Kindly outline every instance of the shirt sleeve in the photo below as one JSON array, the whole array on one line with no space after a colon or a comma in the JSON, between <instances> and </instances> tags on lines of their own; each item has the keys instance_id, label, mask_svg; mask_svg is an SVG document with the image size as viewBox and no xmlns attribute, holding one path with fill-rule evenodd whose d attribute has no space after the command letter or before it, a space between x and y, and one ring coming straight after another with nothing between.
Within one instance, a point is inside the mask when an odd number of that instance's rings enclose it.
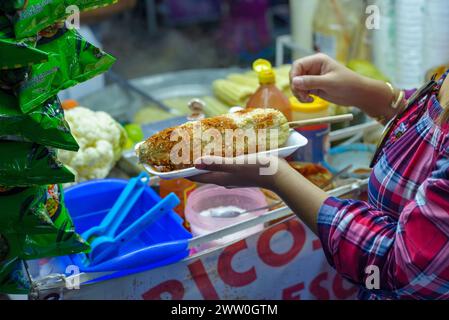
<instances>
[{"instance_id":1,"label":"shirt sleeve","mask_svg":"<svg viewBox=\"0 0 449 320\"><path fill-rule=\"evenodd\" d=\"M364 286L372 266L377 267L380 273L380 290L396 291L398 295L431 298L444 297L449 298L449 153L447 149L438 161L432 174L420 187L415 198L406 205L400 215L398 220L376 209L365 202L332 198L327 199L319 212L318 221L319 234L327 259L338 272L351 281Z\"/></svg>"}]
</instances>

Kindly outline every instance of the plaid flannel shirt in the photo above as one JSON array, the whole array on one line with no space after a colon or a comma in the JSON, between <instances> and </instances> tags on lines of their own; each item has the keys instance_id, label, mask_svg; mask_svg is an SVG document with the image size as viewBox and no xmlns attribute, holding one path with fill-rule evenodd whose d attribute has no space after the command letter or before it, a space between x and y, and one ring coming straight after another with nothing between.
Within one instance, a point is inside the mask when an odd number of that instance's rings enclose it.
<instances>
[{"instance_id":1,"label":"plaid flannel shirt","mask_svg":"<svg viewBox=\"0 0 449 320\"><path fill-rule=\"evenodd\" d=\"M328 261L343 276L361 287L359 298L364 299L449 299L449 124L440 125L438 121L443 109L438 100L438 93L444 80L448 74L449 70L439 81L435 90L424 97L414 105L401 117L392 131L371 175L368 190L369 202L337 199L332 197L326 200L318 215L319 235ZM376 266L380 276L380 289L368 289L366 283L369 276L374 274L370 266ZM420 110L426 113L422 116L418 116Z\"/></svg>"}]
</instances>

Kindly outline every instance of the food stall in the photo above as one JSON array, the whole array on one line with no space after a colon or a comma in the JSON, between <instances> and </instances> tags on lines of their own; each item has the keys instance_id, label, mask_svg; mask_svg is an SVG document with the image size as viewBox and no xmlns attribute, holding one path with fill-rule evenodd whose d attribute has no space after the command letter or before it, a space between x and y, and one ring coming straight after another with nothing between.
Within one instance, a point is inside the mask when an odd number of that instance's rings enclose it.
<instances>
[{"instance_id":1,"label":"food stall","mask_svg":"<svg viewBox=\"0 0 449 320\"><path fill-rule=\"evenodd\" d=\"M111 66L117 59L64 24L69 14L55 4L39 0L8 0L0 5L0 188L0 208L7 208L0 220L0 293L16 299L47 300L159 300L347 300L356 298L358 289L335 271L326 259L320 239L299 219L277 194L264 188L221 187L194 182L189 179L206 172L196 168L192 158L186 163L173 162L174 141L169 138L175 128L187 129L188 145L198 142L202 153L206 142L196 139L192 128L198 124L218 129L220 138L226 129L275 129L276 134L256 140L264 147L251 150L251 139L243 140L241 153L234 144L218 143L230 149L233 160L252 155L284 158L288 165L331 197L366 200L371 161L384 127L354 107L339 106L312 94L310 102L300 101L291 91L290 72L293 60L318 51L325 52L357 73L399 86L414 86L423 81L427 70L442 71L442 53L432 57L437 65L424 65L425 57L413 64L422 74L410 84L403 68L392 74L391 48L380 44L395 42L384 31L371 34L361 27L360 4L346 0L324 2L315 6L318 13L303 21L300 16L313 8L295 2L291 7L292 35L282 35L276 38L276 54L266 57L263 45L272 50L264 18L269 8L268 1L229 1L229 10L217 38L234 37L233 28L249 36L223 41L240 58L239 63L223 66L220 57L216 67L171 71L128 78ZM62 92L102 74L107 85L87 95L60 101ZM81 12L87 12L96 20L95 10L114 4L114 0L73 1ZM170 27L192 23L179 1L169 1L169 6L184 19L164 22ZM392 16L394 10L381 1L374 1L383 8L388 23L407 18ZM254 36L249 20L261 28L260 42L249 43ZM214 21L222 19L219 2L213 1ZM157 1L147 1L153 15L157 17ZM197 8L202 17L208 16L206 0L204 6ZM246 6L258 7L251 17ZM256 48L249 55L246 46ZM127 10L137 5L131 0ZM340 5L347 9L344 17Z\"/></svg>"},{"instance_id":2,"label":"food stall","mask_svg":"<svg viewBox=\"0 0 449 320\"><path fill-rule=\"evenodd\" d=\"M54 259L33 261L36 277L30 297L34 299L268 299L353 299L356 294L356 288L338 276L326 261L318 239L272 192L249 189L250 193L242 201L250 202L248 210L274 203L273 207L252 215L250 219L230 221L223 225L213 225L210 229L192 236L180 227L180 221L170 221L175 227L171 228L172 235L151 242L145 247L153 258L146 258L145 263L130 266L114 271L108 268L84 269L69 262L61 263ZM145 108L151 108L150 112L159 112L158 107L138 91L151 92L151 98L168 105L185 107L192 98L200 98L206 101L214 101L213 82L234 75L249 73L244 69L192 70L153 76L132 80L126 87L121 83L113 84L78 102L84 106L96 106L90 110L97 112L105 111L123 123L130 122L145 115ZM119 182L139 175L143 170L133 149L125 150L106 180L83 182L66 189L66 199L76 226L82 220L85 209L78 209L77 201L98 202L105 204L103 209L94 204L95 209L103 213L111 208L119 194L113 187ZM363 197L367 186L366 175L349 177L345 171L343 178L336 176L328 190L330 195L355 198ZM234 192L220 188L202 191L198 194L191 193L185 198L184 211L178 215L190 222L190 231L199 223L192 216L192 206L201 201L210 202L213 197L228 194L238 203L239 195L247 189L238 189ZM375 122L364 122L329 132L329 141L348 141L363 132L367 133L375 131L378 126ZM166 119L140 124L145 137L149 137L164 128L186 122L186 115L173 115ZM182 196L186 186L181 186L181 192L173 185L157 176L152 176L145 182L154 196L166 196L171 190ZM318 184L326 182L334 176L325 167L302 167L298 164L298 170ZM173 261L160 254L161 249L171 253ZM344 162L333 164L337 171L348 165ZM94 191L108 186L112 189L104 193ZM161 183L168 189L163 195L161 188ZM261 289L271 287L270 292ZM130 106L124 111L122 105ZM80 199L78 193L86 195Z\"/></svg>"}]
</instances>

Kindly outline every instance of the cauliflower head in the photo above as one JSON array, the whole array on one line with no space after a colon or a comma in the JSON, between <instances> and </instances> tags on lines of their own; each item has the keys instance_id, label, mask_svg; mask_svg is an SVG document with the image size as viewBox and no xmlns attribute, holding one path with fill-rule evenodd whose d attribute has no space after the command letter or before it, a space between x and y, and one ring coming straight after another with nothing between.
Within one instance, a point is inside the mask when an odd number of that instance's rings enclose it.
<instances>
[{"instance_id":1,"label":"cauliflower head","mask_svg":"<svg viewBox=\"0 0 449 320\"><path fill-rule=\"evenodd\" d=\"M108 114L104 112L95 112L87 108L81 106L65 111L65 117L70 126L73 135L77 141L80 147L78 152L60 150L58 154L59 160L76 172L77 182L95 179L102 179L106 177L119 159L126 144L127 136L125 131L122 126L118 123Z\"/></svg>"}]
</instances>

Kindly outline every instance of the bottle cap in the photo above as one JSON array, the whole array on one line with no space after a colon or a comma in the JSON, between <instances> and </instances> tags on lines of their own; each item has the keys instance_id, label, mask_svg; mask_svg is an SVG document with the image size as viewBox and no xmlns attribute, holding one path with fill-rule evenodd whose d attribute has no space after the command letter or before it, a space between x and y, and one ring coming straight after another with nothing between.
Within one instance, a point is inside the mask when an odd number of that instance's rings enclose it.
<instances>
[{"instance_id":1,"label":"bottle cap","mask_svg":"<svg viewBox=\"0 0 449 320\"><path fill-rule=\"evenodd\" d=\"M259 78L259 82L261 85L268 84L273 84L276 82L276 78L275 73L270 62L264 59L257 59L253 64L253 70L257 73Z\"/></svg>"}]
</instances>

